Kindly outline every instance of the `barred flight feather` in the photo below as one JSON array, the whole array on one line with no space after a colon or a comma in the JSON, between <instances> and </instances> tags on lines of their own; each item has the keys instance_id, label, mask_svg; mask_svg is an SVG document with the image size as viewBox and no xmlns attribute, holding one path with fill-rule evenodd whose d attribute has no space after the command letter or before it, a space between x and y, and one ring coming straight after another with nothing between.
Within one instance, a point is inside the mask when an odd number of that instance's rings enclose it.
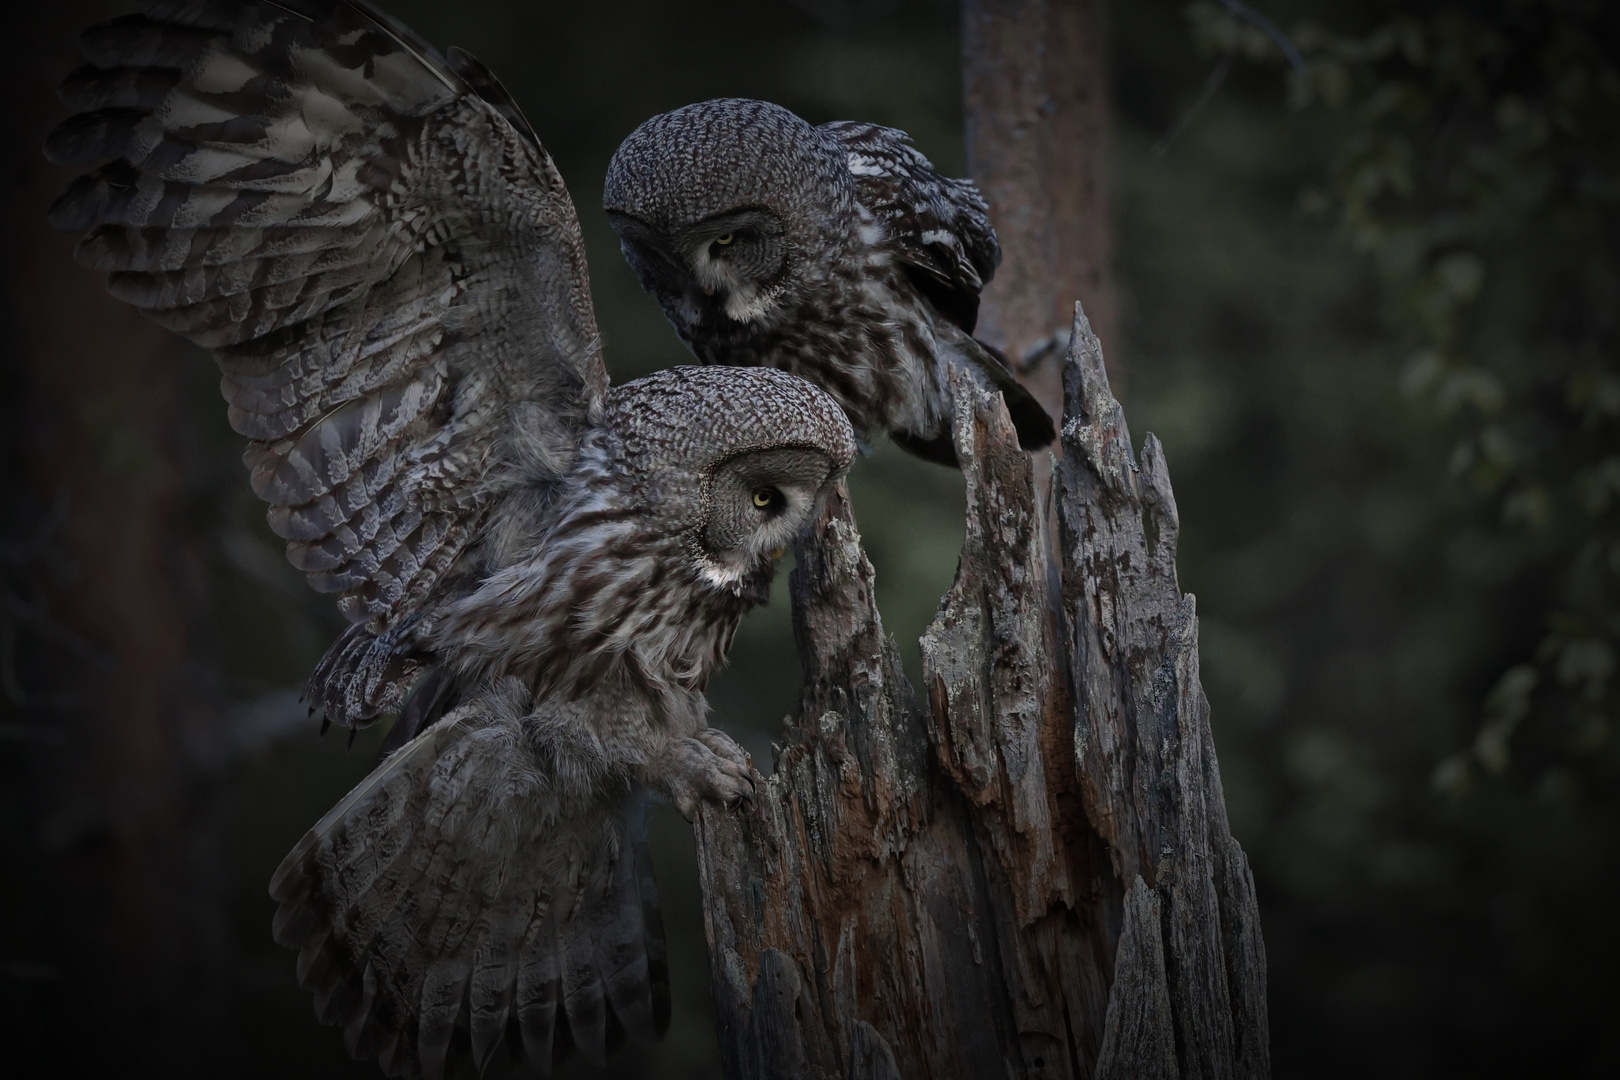
<instances>
[{"instance_id":1,"label":"barred flight feather","mask_svg":"<svg viewBox=\"0 0 1620 1080\"><path fill-rule=\"evenodd\" d=\"M81 41L89 66L68 76L61 96L79 112L50 135L46 153L64 162L112 161L73 184L52 210L59 227L90 230L78 249L81 261L108 274L111 290L161 323L218 351L232 426L258 442L249 452L254 489L269 502L271 523L290 540L289 555L321 590L370 591L345 607L370 617L406 615L381 609L378 597L432 599L417 576L447 570L441 551L448 525L413 508L428 487L433 514L476 514L511 478L476 475L495 466L511 403L536 402L578 432L606 385L583 278L583 255L572 205L534 136L476 95L427 44L382 14L332 0L269 4L195 0L159 3L86 31ZM477 314L478 338L451 342L446 331L468 321L458 310ZM480 393L457 397L452 384L475 372ZM446 489L470 487L476 498L446 498Z\"/></svg>"}]
</instances>

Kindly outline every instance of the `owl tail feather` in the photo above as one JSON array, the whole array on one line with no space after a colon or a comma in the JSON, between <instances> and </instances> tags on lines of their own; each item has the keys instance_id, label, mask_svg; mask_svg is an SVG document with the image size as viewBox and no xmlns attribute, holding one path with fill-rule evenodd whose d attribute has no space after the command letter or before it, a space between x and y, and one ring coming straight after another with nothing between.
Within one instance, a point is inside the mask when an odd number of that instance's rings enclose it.
<instances>
[{"instance_id":1,"label":"owl tail feather","mask_svg":"<svg viewBox=\"0 0 1620 1080\"><path fill-rule=\"evenodd\" d=\"M1056 437L1056 428L1050 415L1034 396L1021 384L1011 378L1004 383L991 380L1002 394L1018 437L1020 448L1026 452L1042 449L1050 445Z\"/></svg>"},{"instance_id":2,"label":"owl tail feather","mask_svg":"<svg viewBox=\"0 0 1620 1080\"><path fill-rule=\"evenodd\" d=\"M1017 379L1012 365L1006 356L998 350L973 338L967 338L973 346L978 368L983 372L992 387L1001 392L1018 437L1020 448L1026 452L1041 449L1051 444L1056 437L1056 429L1051 416L1033 395Z\"/></svg>"},{"instance_id":3,"label":"owl tail feather","mask_svg":"<svg viewBox=\"0 0 1620 1080\"><path fill-rule=\"evenodd\" d=\"M514 697L489 694L462 705L383 762L305 835L276 872L269 890L279 905L272 928L276 942L297 950L299 983L313 994L318 1019L343 1028L349 1052L358 1059L376 1058L386 1075L429 1078L504 1070L523 1058L543 1074L574 1050L598 1065L627 1035L656 1040L668 1025L670 1006L665 945L645 837L643 796L636 790L577 806L558 798L529 761Z\"/></svg>"},{"instance_id":4,"label":"owl tail feather","mask_svg":"<svg viewBox=\"0 0 1620 1080\"><path fill-rule=\"evenodd\" d=\"M1002 394L1022 450L1027 452L1041 449L1053 443L1057 433L1052 417L1034 396L1018 380L1011 364L1001 352L951 325L936 324L936 338L951 358L974 373L987 385ZM954 444L950 442L949 426L934 442L950 448L949 463L955 464ZM902 442L911 451L932 460L942 459ZM934 445L924 440L917 440L922 448Z\"/></svg>"}]
</instances>

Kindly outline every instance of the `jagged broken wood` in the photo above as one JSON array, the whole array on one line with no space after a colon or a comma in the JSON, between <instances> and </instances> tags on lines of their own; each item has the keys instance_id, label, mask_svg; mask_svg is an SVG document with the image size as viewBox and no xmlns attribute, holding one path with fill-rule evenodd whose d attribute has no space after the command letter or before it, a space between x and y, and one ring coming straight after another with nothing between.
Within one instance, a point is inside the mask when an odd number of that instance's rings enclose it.
<instances>
[{"instance_id":1,"label":"jagged broken wood","mask_svg":"<svg viewBox=\"0 0 1620 1080\"><path fill-rule=\"evenodd\" d=\"M1177 516L1160 444L1149 434L1138 461L1091 330L1078 306L1064 375L1065 409L1053 531L1000 400L966 383L958 387L958 449L968 487L967 533L957 577L922 642L926 695L916 701L873 602L873 579L846 499L837 499L799 553L791 591L805 681L801 707L762 796L749 813L703 811L698 846L725 1075L742 1078L1261 1078L1269 1075L1263 946L1248 861L1229 831L1198 668L1195 606L1175 580Z\"/></svg>"}]
</instances>

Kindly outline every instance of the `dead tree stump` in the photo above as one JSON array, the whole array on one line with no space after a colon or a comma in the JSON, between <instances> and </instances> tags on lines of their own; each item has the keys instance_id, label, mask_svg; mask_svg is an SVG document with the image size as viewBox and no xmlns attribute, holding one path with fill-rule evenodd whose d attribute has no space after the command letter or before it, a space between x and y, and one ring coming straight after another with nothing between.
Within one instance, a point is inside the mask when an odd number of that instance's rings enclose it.
<instances>
[{"instance_id":1,"label":"dead tree stump","mask_svg":"<svg viewBox=\"0 0 1620 1080\"><path fill-rule=\"evenodd\" d=\"M1229 831L1198 667L1194 599L1179 592L1174 564L1178 519L1160 444L1149 434L1138 461L1119 404L1110 393L1098 344L1078 306L1064 377L1065 411L1055 507L1039 507L1031 457L1020 452L1000 398L960 383L956 432L968 493L966 538L956 579L922 641L926 695L916 700L873 602L873 571L862 550L847 498L837 498L802 549L790 585L805 681L801 706L760 800L748 813L702 812L699 853L725 1073L730 1078L1261 1078L1269 1076L1263 945L1248 861ZM1062 551L1048 551L1048 513L1057 513Z\"/></svg>"}]
</instances>

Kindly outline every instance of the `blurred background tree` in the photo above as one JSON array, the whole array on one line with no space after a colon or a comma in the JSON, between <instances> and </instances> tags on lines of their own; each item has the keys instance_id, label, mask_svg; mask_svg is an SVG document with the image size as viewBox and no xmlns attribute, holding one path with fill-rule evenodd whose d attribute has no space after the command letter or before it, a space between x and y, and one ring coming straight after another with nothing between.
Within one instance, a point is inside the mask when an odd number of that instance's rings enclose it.
<instances>
[{"instance_id":1,"label":"blurred background tree","mask_svg":"<svg viewBox=\"0 0 1620 1080\"><path fill-rule=\"evenodd\" d=\"M1620 1053L1605 1027L1616 1003L1614 654L1619 385L1615 375L1618 38L1607 4L1570 2L1265 0L1307 66L1295 75L1243 4L1145 0L1108 9L1113 108L1109 171L1118 334L1108 353L1125 371L1132 428L1164 439L1182 513L1182 587L1199 595L1204 666L1233 828L1255 865L1270 964L1277 1076L1614 1075ZM193 560L178 570L183 587L147 595L152 628L172 626L200 711L173 711L164 737L237 760L193 801L220 839L193 848L199 876L178 922L224 930L190 935L207 1006L127 963L97 989L83 984L86 953L173 949L132 924L127 942L65 936L56 901L88 883L56 872L60 858L101 851L149 880L166 869L116 829L64 827L56 778L75 719L36 696L71 683L42 627L16 613L42 582L93 582L68 544L33 542L53 502L25 462L57 459L30 416L33 371L53 371L25 330L40 320L45 265L70 289L69 238L16 244L58 183L35 155L57 112L42 89L76 64L69 29L117 12L118 3L75 0L8 24L8 281L5 299L7 618L0 816L0 1026L19 1075L61 1075L65 1041L127 1069L126 1046L95 1042L107 1001L144 1003L165 1037L194 1039L213 1074L371 1077L312 1016L287 954L269 942L268 874L301 833L370 767L381 732L354 746L317 738L294 697L339 619L286 565L244 480L207 360L184 355L169 410L81 409L51 421L90 447L68 514L83 529L133 460L154 460ZM462 44L500 73L552 150L579 204L614 379L687 359L620 257L598 205L602 174L619 140L648 115L709 96L748 95L779 101L814 121L858 117L903 127L946 172L963 174L959 10L948 0L539 4L397 0L386 7L440 45ZM914 671L917 638L950 580L961 535L961 478L882 449L851 481L886 620ZM653 825L676 981L674 1026L664 1044L628 1050L612 1070L619 1076L712 1077L717 1062L689 830L669 812ZM712 697L718 723L738 733L761 764L797 690L785 598L749 618ZM71 302L89 324L118 308L86 287ZM151 578L135 558L120 573Z\"/></svg>"}]
</instances>

